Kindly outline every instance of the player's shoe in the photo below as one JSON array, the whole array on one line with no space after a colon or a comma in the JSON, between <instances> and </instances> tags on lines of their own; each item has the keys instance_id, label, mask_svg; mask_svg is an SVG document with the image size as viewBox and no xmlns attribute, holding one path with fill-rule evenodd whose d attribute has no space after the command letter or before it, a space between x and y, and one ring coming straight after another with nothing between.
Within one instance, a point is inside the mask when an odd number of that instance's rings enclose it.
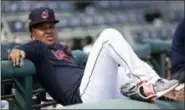
<instances>
[{"instance_id":1,"label":"player's shoe","mask_svg":"<svg viewBox=\"0 0 185 110\"><path fill-rule=\"evenodd\" d=\"M131 99L143 101L149 102L153 102L154 101L158 98L166 94L175 88L179 83L177 80L168 80L170 81L163 79L158 79L155 83L155 84L148 83L147 81L142 81L136 84L132 83L128 83L122 86L121 89L121 93L125 96L127 96L131 98Z\"/></svg>"},{"instance_id":2,"label":"player's shoe","mask_svg":"<svg viewBox=\"0 0 185 110\"><path fill-rule=\"evenodd\" d=\"M154 91L156 94L157 98L158 98L166 94L172 90L176 87L178 86L179 82L178 80L170 80L162 79L163 78L159 79L154 83L156 84L153 84Z\"/></svg>"}]
</instances>

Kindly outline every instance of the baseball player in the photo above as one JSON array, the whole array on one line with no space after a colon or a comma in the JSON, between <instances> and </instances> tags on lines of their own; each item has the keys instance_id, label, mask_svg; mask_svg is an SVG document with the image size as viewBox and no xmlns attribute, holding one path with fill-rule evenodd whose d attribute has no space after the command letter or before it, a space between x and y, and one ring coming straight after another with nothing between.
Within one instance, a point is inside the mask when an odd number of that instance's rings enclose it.
<instances>
[{"instance_id":1,"label":"baseball player","mask_svg":"<svg viewBox=\"0 0 185 110\"><path fill-rule=\"evenodd\" d=\"M185 81L185 56L184 58L185 54L184 52L185 50L185 41L184 26L185 28L184 22L185 24L184 20L185 20L183 17L182 19L179 23L175 31L172 41L171 51L172 59L171 57L172 61L172 79L178 79L181 84L181 86L183 86ZM180 94L184 94L184 89L180 90L182 89L176 88L176 92L174 93L173 91L166 95L169 97L169 98L181 101L182 100L184 100L184 97L185 96ZM183 96L183 97L179 97L179 96Z\"/></svg>"},{"instance_id":2,"label":"baseball player","mask_svg":"<svg viewBox=\"0 0 185 110\"><path fill-rule=\"evenodd\" d=\"M33 40L29 42L14 49L12 49L8 56L9 60L11 60L14 66L21 66L24 58L28 59L32 61L36 67L36 71L39 77L40 82L48 93L57 101L63 105L67 105L81 103L94 102L106 100L116 98L117 91L116 87L118 78L118 64L124 68L123 74L128 72L133 76L137 77L141 81L136 85L141 85L136 88L140 89L140 87L145 88L143 94L149 96L151 100L161 96L173 89L179 84L177 80L165 80L159 77L153 69L148 65L137 57L130 46L121 34L121 33L114 29L106 29L102 32L97 40L94 45L89 55L85 70L78 67L73 63L63 49L62 45L57 43L57 34L55 26L59 21L55 19L54 11L52 9L44 7L40 7L42 8L37 8L31 11L29 15L30 22L29 25L30 35ZM139 92L138 96L141 94Z\"/></svg>"},{"instance_id":3,"label":"baseball player","mask_svg":"<svg viewBox=\"0 0 185 110\"><path fill-rule=\"evenodd\" d=\"M185 39L184 28L185 26L184 17L180 22L176 29L175 33L173 37L171 50L172 60L172 75L174 79L178 79L180 81L178 82L184 83L185 81L184 74L185 76L185 56L184 58L185 54L184 52L185 50Z\"/></svg>"}]
</instances>

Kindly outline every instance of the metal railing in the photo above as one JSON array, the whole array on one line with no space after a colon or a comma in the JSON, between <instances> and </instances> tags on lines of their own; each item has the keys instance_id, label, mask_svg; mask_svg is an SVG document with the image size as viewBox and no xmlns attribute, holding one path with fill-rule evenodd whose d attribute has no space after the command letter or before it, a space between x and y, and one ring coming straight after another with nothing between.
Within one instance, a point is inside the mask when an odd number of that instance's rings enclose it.
<instances>
[{"instance_id":1,"label":"metal railing","mask_svg":"<svg viewBox=\"0 0 185 110\"><path fill-rule=\"evenodd\" d=\"M2 60L1 63L1 75L2 79L1 84L3 84L10 83L15 85L15 91L13 94L3 95L1 96L1 100L8 100L9 104L9 109L12 110L29 110L33 109L40 110L40 108L49 106L57 104L57 102L53 100L45 102L44 104L41 104L42 99L39 97L41 93L45 93L45 90L42 88L36 88L36 90L33 90L32 85L33 81L32 80L32 76L34 75L35 71L35 67L30 60L25 60L25 64L21 67L13 67L11 62L6 60ZM32 96L35 95L37 96L35 100L35 101L37 103L33 104L33 100Z\"/></svg>"}]
</instances>

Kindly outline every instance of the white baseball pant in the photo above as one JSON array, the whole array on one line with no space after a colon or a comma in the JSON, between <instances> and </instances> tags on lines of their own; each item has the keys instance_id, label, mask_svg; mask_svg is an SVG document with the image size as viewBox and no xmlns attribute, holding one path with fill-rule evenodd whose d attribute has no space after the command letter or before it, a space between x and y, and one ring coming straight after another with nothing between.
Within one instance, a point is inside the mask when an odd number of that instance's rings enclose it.
<instances>
[{"instance_id":1,"label":"white baseball pant","mask_svg":"<svg viewBox=\"0 0 185 110\"><path fill-rule=\"evenodd\" d=\"M84 103L89 102L95 102L110 99L118 98L120 93L118 85L119 86L123 84L127 81L129 81L129 77L125 74L133 74L131 75L139 78L137 79L146 80L152 83L153 83L158 79L160 78L156 72L146 63L138 58L131 47L119 31L118 31L114 29L110 28L104 30L96 41L89 55L85 69L83 78L82 79L80 87L80 91L81 97ZM118 75L118 64L121 66L119 71L120 71ZM133 77L132 80L133 82Z\"/></svg>"}]
</instances>

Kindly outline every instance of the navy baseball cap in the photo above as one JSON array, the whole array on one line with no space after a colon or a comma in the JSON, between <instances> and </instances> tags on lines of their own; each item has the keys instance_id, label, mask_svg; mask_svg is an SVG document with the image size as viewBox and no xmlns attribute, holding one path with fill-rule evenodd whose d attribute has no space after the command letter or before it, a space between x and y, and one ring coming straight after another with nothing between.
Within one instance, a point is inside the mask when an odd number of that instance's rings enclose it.
<instances>
[{"instance_id":1,"label":"navy baseball cap","mask_svg":"<svg viewBox=\"0 0 185 110\"><path fill-rule=\"evenodd\" d=\"M53 10L49 8L45 7L39 7L41 8L37 8L31 11L31 13L29 15L29 21L30 19L29 27L30 27L39 23L46 22L53 22L57 23L60 21L55 19L55 14Z\"/></svg>"}]
</instances>

